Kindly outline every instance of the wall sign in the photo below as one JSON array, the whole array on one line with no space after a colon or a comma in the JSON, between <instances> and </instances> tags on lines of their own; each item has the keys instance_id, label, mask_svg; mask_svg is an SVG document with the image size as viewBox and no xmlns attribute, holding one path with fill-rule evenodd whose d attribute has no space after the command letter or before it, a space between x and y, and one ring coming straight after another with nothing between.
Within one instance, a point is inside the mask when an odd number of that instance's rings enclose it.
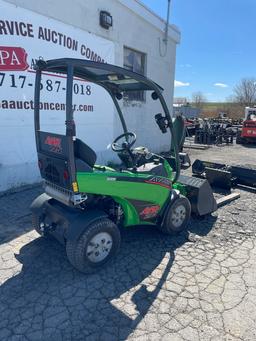
<instances>
[{"instance_id":1,"label":"wall sign","mask_svg":"<svg viewBox=\"0 0 256 341\"><path fill-rule=\"evenodd\" d=\"M0 133L0 164L4 166L32 162L36 160L33 126L34 93L35 73L33 67L35 60L40 57L46 60L56 58L70 57L110 63L114 63L114 46L113 42L57 21L13 5L0 0ZM100 87L76 78L73 86L74 102L74 116L77 123L77 135L98 152L103 154L113 137L113 117L114 111L112 101L106 91ZM41 84L41 90L42 130L59 133L64 133L64 123L66 79L64 75L55 75L44 72Z\"/></svg>"}]
</instances>

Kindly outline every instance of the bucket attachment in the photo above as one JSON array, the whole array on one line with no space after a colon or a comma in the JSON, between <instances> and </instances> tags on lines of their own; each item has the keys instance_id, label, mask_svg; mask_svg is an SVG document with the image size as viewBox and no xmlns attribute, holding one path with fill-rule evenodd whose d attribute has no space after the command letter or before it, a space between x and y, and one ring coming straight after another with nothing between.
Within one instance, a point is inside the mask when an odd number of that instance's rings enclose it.
<instances>
[{"instance_id":1,"label":"bucket attachment","mask_svg":"<svg viewBox=\"0 0 256 341\"><path fill-rule=\"evenodd\" d=\"M215 169L210 167L206 167L205 170L206 179L208 180L210 185L213 186L229 190L232 188L232 181L233 181L231 172L225 170L219 169Z\"/></svg>"},{"instance_id":2,"label":"bucket attachment","mask_svg":"<svg viewBox=\"0 0 256 341\"><path fill-rule=\"evenodd\" d=\"M204 161L196 159L192 166L192 171L195 176L204 177L208 180L211 185L216 186L222 188L229 189L236 185L240 185L247 186L255 188L256 186L256 165L243 165L231 166L223 164Z\"/></svg>"},{"instance_id":3,"label":"bucket attachment","mask_svg":"<svg viewBox=\"0 0 256 341\"><path fill-rule=\"evenodd\" d=\"M187 193L187 198L190 200L192 212L200 216L206 215L211 213L217 210L217 204L213 194L212 188L207 180L183 175L180 175L178 182L185 186Z\"/></svg>"}]
</instances>

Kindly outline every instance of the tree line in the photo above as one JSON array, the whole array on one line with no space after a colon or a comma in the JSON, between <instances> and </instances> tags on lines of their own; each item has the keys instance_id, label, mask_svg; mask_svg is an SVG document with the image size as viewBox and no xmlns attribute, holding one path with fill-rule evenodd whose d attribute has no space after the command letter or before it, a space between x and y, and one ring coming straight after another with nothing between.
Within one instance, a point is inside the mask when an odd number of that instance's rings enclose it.
<instances>
[{"instance_id":1,"label":"tree line","mask_svg":"<svg viewBox=\"0 0 256 341\"><path fill-rule=\"evenodd\" d=\"M225 101L227 102L239 105L240 106L247 107L245 106L251 107L256 105L256 78L244 78L240 80L240 82L233 88L233 94ZM192 104L196 107L200 109L202 108L204 103L209 102L203 92L199 91L192 94Z\"/></svg>"}]
</instances>

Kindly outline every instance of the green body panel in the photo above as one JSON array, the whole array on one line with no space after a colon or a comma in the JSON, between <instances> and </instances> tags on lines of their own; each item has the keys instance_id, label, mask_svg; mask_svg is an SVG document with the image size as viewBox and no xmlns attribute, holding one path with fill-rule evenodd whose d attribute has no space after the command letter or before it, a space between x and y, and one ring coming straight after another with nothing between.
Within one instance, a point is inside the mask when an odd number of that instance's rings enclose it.
<instances>
[{"instance_id":1,"label":"green body panel","mask_svg":"<svg viewBox=\"0 0 256 341\"><path fill-rule=\"evenodd\" d=\"M166 159L164 159L164 162L163 162L165 170L166 170L168 176L168 180L169 178L172 182L173 172L173 171L170 165Z\"/></svg>"},{"instance_id":2,"label":"green body panel","mask_svg":"<svg viewBox=\"0 0 256 341\"><path fill-rule=\"evenodd\" d=\"M183 196L187 196L187 193L186 186L182 184L177 182L178 183L173 184L173 189L178 190Z\"/></svg>"},{"instance_id":3,"label":"green body panel","mask_svg":"<svg viewBox=\"0 0 256 341\"><path fill-rule=\"evenodd\" d=\"M111 196L115 201L121 205L125 216L124 226L128 226L142 224L150 224L150 222L146 222L141 220L133 204L128 199L139 201L149 202L153 205L158 205L162 209L170 194L170 189L157 184L149 184L142 181L152 178L152 175L148 174L142 174L125 171L121 172L113 171L102 171L94 170L92 173L78 172L77 177L79 192L84 193Z\"/></svg>"},{"instance_id":4,"label":"green body panel","mask_svg":"<svg viewBox=\"0 0 256 341\"><path fill-rule=\"evenodd\" d=\"M134 206L127 200L123 198L117 197L113 197L114 200L119 204L120 204L123 210L124 214L124 219L123 226L128 227L126 226L142 225L146 224L147 225L153 225L155 224L147 221L146 222L141 220Z\"/></svg>"}]
</instances>

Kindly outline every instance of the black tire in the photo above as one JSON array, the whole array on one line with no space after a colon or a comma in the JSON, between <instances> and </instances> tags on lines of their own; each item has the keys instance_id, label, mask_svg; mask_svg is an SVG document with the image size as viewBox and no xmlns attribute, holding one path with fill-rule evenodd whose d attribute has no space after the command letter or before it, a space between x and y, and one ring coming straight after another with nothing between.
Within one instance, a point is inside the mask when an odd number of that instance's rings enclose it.
<instances>
[{"instance_id":1,"label":"black tire","mask_svg":"<svg viewBox=\"0 0 256 341\"><path fill-rule=\"evenodd\" d=\"M160 223L159 229L163 232L167 234L172 235L176 234L186 229L188 223L190 219L191 213L191 206L189 200L185 197L181 195L176 199L175 199L173 203L170 205L162 223L161 225Z\"/></svg>"},{"instance_id":2,"label":"black tire","mask_svg":"<svg viewBox=\"0 0 256 341\"><path fill-rule=\"evenodd\" d=\"M104 218L96 221L92 223L87 227L85 231L77 241L71 241L67 240L66 246L66 250L67 256L70 262L75 268L81 272L86 273L92 273L96 271L101 267L108 262L115 256L119 249L121 240L120 232L117 226L110 219ZM99 234L105 233L110 236L111 236L112 240L111 248L108 254L104 259L100 261L94 262L89 258L93 256L92 254L96 255L97 251L89 252L87 253L88 247L95 247L88 244L93 240L93 238L100 235ZM101 249L100 253L106 252Z\"/></svg>"},{"instance_id":3,"label":"black tire","mask_svg":"<svg viewBox=\"0 0 256 341\"><path fill-rule=\"evenodd\" d=\"M40 229L40 221L39 216L33 213L32 214L32 225L33 229L35 229L37 233L41 236L45 238L48 238L49 237L49 233L43 233Z\"/></svg>"}]
</instances>

